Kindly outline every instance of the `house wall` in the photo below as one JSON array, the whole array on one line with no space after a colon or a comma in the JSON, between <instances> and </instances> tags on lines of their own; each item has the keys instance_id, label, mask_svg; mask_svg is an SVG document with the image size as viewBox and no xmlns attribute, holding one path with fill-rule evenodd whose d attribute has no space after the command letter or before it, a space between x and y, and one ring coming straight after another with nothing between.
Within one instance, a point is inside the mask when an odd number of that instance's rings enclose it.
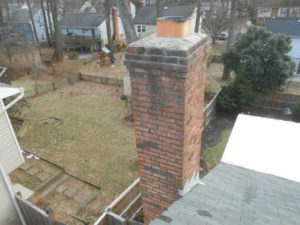
<instances>
[{"instance_id":1,"label":"house wall","mask_svg":"<svg viewBox=\"0 0 300 225\"><path fill-rule=\"evenodd\" d=\"M291 44L293 48L292 49L290 53L289 54L293 60L296 64L295 75L300 76L299 65L300 63L300 37L294 37L292 38L292 42ZM299 73L297 73L298 71Z\"/></svg>"},{"instance_id":2,"label":"house wall","mask_svg":"<svg viewBox=\"0 0 300 225\"><path fill-rule=\"evenodd\" d=\"M74 35L90 37L92 37L92 30L96 31L95 32L95 36L100 35L100 31L99 29L91 28L86 29L85 27L83 32L83 28L74 28L60 27L60 34L65 35L69 34L67 33L72 33Z\"/></svg>"},{"instance_id":3,"label":"house wall","mask_svg":"<svg viewBox=\"0 0 300 225\"><path fill-rule=\"evenodd\" d=\"M20 148L17 140L14 133L13 129L6 111L2 111L4 110L4 106L2 100L0 100L0 163L3 167L6 173L8 174L14 170L18 167L23 164L24 160L23 157L20 152Z\"/></svg>"},{"instance_id":4,"label":"house wall","mask_svg":"<svg viewBox=\"0 0 300 225\"><path fill-rule=\"evenodd\" d=\"M4 169L3 171L0 164L0 197L1 201L0 208L0 224L3 225L20 225L22 224L19 219L19 216L15 207L12 196L9 190L10 186L6 183L5 179L5 177L8 182L9 180L4 171Z\"/></svg>"},{"instance_id":5,"label":"house wall","mask_svg":"<svg viewBox=\"0 0 300 225\"><path fill-rule=\"evenodd\" d=\"M39 42L46 42L47 40L45 29L45 23L43 15L41 10L39 10L34 16L34 20L36 29ZM46 12L46 16L47 22L47 24L49 20L48 18L48 14ZM48 24L48 29L50 35L50 29L49 24ZM52 21L52 17L50 13L50 18ZM30 23L31 25L32 27L32 23Z\"/></svg>"},{"instance_id":6,"label":"house wall","mask_svg":"<svg viewBox=\"0 0 300 225\"><path fill-rule=\"evenodd\" d=\"M98 27L98 29L101 34L102 39L105 45L106 44L108 43L107 29L106 26L106 21L102 21L104 22ZM119 33L121 42L126 43L126 40L125 33L121 19L119 14L118 13L118 17ZM111 16L111 22L110 20L111 28L111 35L115 34L114 33L113 23L113 19Z\"/></svg>"}]
</instances>

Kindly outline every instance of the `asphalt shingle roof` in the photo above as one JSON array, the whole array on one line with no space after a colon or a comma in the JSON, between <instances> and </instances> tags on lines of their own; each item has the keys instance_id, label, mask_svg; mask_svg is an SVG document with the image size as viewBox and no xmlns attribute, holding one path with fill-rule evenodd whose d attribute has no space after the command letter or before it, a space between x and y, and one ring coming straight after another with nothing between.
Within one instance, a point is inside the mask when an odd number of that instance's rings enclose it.
<instances>
[{"instance_id":1,"label":"asphalt shingle roof","mask_svg":"<svg viewBox=\"0 0 300 225\"><path fill-rule=\"evenodd\" d=\"M300 18L278 18L276 19L269 19L267 20L266 29L274 33L278 33L285 34L289 36L295 36L293 37L299 36L300 38Z\"/></svg>"},{"instance_id":2,"label":"asphalt shingle roof","mask_svg":"<svg viewBox=\"0 0 300 225\"><path fill-rule=\"evenodd\" d=\"M145 6L138 10L136 15L133 21L134 24L144 24L155 25L156 23L156 19L157 15L156 6ZM190 5L183 5L181 6L168 6L164 8L163 13L163 17L168 16L190 17L191 17L194 11L194 6Z\"/></svg>"},{"instance_id":3,"label":"asphalt shingle roof","mask_svg":"<svg viewBox=\"0 0 300 225\"><path fill-rule=\"evenodd\" d=\"M101 23L105 20L105 16L104 14L96 13L87 13L85 14L68 14L59 22L59 26L61 27L78 28L96 28L101 25Z\"/></svg>"},{"instance_id":4,"label":"asphalt shingle roof","mask_svg":"<svg viewBox=\"0 0 300 225\"><path fill-rule=\"evenodd\" d=\"M201 180L202 184L198 184L188 193L174 203L164 212L160 218L153 221L150 225L252 225L293 225L300 224L300 183L275 176L224 163L221 163Z\"/></svg>"}]
</instances>

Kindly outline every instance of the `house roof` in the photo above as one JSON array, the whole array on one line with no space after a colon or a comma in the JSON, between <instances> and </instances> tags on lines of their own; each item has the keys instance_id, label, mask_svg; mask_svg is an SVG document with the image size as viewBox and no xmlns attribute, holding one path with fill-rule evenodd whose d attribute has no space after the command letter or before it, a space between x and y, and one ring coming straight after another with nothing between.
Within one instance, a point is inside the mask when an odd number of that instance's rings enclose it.
<instances>
[{"instance_id":1,"label":"house roof","mask_svg":"<svg viewBox=\"0 0 300 225\"><path fill-rule=\"evenodd\" d=\"M156 23L156 19L157 15L156 6L145 6L143 7L137 11L136 15L133 21L134 24L144 24L155 25ZM166 6L163 11L163 17L168 16L190 17L191 17L194 11L194 6L190 5L182 5L180 6Z\"/></svg>"},{"instance_id":2,"label":"house roof","mask_svg":"<svg viewBox=\"0 0 300 225\"><path fill-rule=\"evenodd\" d=\"M6 86L8 85L0 83L0 100L16 95L21 93L23 91L20 88L16 87Z\"/></svg>"},{"instance_id":3,"label":"house roof","mask_svg":"<svg viewBox=\"0 0 300 225\"><path fill-rule=\"evenodd\" d=\"M285 34L289 36L300 36L300 18L278 18L274 19L268 19L266 25L266 29L274 33L278 33Z\"/></svg>"},{"instance_id":4,"label":"house roof","mask_svg":"<svg viewBox=\"0 0 300 225\"><path fill-rule=\"evenodd\" d=\"M300 123L296 123L271 119L243 115L239 115L232 132L224 153L221 163L216 167L197 184L191 191L175 202L164 212L161 217L153 221L150 225L195 224L217 224L228 225L235 224L239 225L250 224L263 224L267 225L292 224L298 224L300 220L300 173L299 175L300 166L298 162L300 155L298 138L297 137L300 132Z\"/></svg>"},{"instance_id":5,"label":"house roof","mask_svg":"<svg viewBox=\"0 0 300 225\"><path fill-rule=\"evenodd\" d=\"M65 15L59 23L59 27L80 28L96 28L101 25L104 20L105 20L105 16L104 14L96 13L87 13L83 14L69 14Z\"/></svg>"},{"instance_id":6,"label":"house roof","mask_svg":"<svg viewBox=\"0 0 300 225\"><path fill-rule=\"evenodd\" d=\"M269 225L298 224L300 220L300 183L291 181L285 179L236 166L225 163L221 163L201 180L201 184L197 184L192 190L174 203L162 214L160 218L153 221L151 225L199 224L214 225L231 225L260 224Z\"/></svg>"}]
</instances>

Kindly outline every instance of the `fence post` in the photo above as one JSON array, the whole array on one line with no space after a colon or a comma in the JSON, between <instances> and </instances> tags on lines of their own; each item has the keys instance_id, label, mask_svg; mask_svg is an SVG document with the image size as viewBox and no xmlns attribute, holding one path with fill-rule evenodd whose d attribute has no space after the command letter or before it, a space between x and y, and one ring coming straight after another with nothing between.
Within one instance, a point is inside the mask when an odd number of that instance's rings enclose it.
<instances>
[{"instance_id":1,"label":"fence post","mask_svg":"<svg viewBox=\"0 0 300 225\"><path fill-rule=\"evenodd\" d=\"M52 209L48 209L47 212L50 217L51 217L52 225L56 225L56 220L54 211Z\"/></svg>"}]
</instances>

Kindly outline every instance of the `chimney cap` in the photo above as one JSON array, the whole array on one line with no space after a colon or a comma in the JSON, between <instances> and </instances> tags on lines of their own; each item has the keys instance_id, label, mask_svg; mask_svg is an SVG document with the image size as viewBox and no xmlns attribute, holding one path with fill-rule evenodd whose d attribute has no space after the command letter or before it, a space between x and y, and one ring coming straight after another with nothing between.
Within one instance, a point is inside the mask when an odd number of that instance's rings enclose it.
<instances>
[{"instance_id":1,"label":"chimney cap","mask_svg":"<svg viewBox=\"0 0 300 225\"><path fill-rule=\"evenodd\" d=\"M161 17L156 20L167 20L177 22L184 22L190 19L190 17L174 16L164 16L166 17Z\"/></svg>"}]
</instances>

